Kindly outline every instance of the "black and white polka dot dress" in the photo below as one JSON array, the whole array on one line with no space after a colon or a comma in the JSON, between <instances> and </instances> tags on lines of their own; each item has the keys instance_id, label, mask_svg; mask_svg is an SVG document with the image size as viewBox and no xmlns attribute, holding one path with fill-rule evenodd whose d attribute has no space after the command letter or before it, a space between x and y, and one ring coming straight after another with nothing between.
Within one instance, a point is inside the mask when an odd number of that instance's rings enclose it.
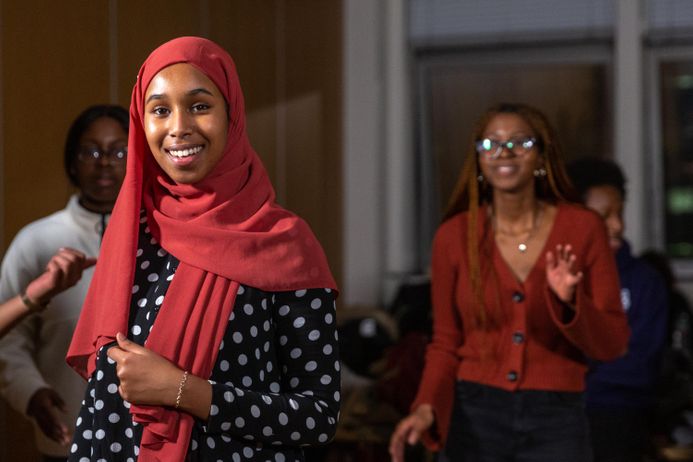
<instances>
[{"instance_id":1,"label":"black and white polka dot dress","mask_svg":"<svg viewBox=\"0 0 693 462\"><path fill-rule=\"evenodd\" d=\"M188 461L304 461L301 446L323 444L330 440L335 431L340 399L334 293L329 288L270 293L240 285L234 307L210 380L213 392L209 419L205 422L196 419L187 456ZM133 422L128 410L130 405L119 396L115 364L105 353L112 344L104 346L98 353L96 370L90 379L77 423L69 460L77 462L98 461L137 461L142 427ZM137 264L129 322L129 338L142 346L149 334L178 265L177 259L162 249L150 234L144 214L141 223Z\"/></svg>"}]
</instances>

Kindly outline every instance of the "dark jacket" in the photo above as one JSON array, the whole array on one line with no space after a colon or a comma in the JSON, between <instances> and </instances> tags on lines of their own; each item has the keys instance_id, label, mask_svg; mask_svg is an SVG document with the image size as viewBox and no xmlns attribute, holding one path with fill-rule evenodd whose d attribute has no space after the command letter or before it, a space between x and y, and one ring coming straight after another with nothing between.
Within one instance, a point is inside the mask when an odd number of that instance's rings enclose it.
<instances>
[{"instance_id":1,"label":"dark jacket","mask_svg":"<svg viewBox=\"0 0 693 462\"><path fill-rule=\"evenodd\" d=\"M659 373L661 356L667 340L668 298L665 282L658 272L642 260L633 257L628 243L624 241L616 256L621 287L621 297L631 331L627 354L617 360L606 362L591 362L586 381L586 402L588 407L615 408L637 408L642 409L651 407L654 400L654 387Z\"/></svg>"}]
</instances>

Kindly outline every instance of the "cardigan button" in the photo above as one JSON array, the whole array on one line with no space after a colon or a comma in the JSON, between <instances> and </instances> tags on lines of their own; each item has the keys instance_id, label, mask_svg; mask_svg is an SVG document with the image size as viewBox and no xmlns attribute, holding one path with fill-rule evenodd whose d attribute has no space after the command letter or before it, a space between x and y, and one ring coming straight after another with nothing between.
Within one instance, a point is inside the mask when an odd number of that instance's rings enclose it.
<instances>
[{"instance_id":1,"label":"cardigan button","mask_svg":"<svg viewBox=\"0 0 693 462\"><path fill-rule=\"evenodd\" d=\"M506 377L508 381L513 382L517 381L518 377L518 375L516 371L509 371Z\"/></svg>"},{"instance_id":2,"label":"cardigan button","mask_svg":"<svg viewBox=\"0 0 693 462\"><path fill-rule=\"evenodd\" d=\"M513 333L512 338L513 343L518 345L524 342L525 337L523 333L518 331Z\"/></svg>"},{"instance_id":3,"label":"cardigan button","mask_svg":"<svg viewBox=\"0 0 693 462\"><path fill-rule=\"evenodd\" d=\"M524 301L525 297L523 293L518 291L519 292L514 292L512 296L512 300L517 303L520 303Z\"/></svg>"}]
</instances>

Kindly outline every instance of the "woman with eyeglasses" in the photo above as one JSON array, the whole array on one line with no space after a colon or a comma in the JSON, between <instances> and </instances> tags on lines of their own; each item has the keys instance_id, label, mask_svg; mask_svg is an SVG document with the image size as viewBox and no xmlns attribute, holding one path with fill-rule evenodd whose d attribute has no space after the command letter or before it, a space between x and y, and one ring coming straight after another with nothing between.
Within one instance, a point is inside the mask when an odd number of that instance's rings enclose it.
<instances>
[{"instance_id":1,"label":"woman with eyeglasses","mask_svg":"<svg viewBox=\"0 0 693 462\"><path fill-rule=\"evenodd\" d=\"M0 343L0 393L13 408L28 417L35 425L35 445L45 461L65 460L69 452L69 445L85 387L63 361L77 323L92 275L93 258L98 256L104 230L124 178L128 128L128 113L124 108L112 105L96 105L83 109L68 128L63 154L65 172L75 189L65 208L27 225L15 236L3 259L0 282L0 300L8 300L8 309L0 313L0 325L6 322L7 333ZM9 331L20 319L24 319Z\"/></svg>"},{"instance_id":2,"label":"woman with eyeglasses","mask_svg":"<svg viewBox=\"0 0 693 462\"><path fill-rule=\"evenodd\" d=\"M572 203L575 196L566 175L555 134L542 112L523 104L501 104L486 111L473 130L473 140L443 222L434 238L432 256L432 291L434 329L419 390L410 415L400 422L391 438L390 451L394 462L402 462L405 446L422 440L433 450L442 450L447 461L543 461L582 462L591 460L589 433L583 407L584 377L587 357L607 361L625 353L629 331L620 301L618 277L603 221L594 213Z\"/></svg>"}]
</instances>

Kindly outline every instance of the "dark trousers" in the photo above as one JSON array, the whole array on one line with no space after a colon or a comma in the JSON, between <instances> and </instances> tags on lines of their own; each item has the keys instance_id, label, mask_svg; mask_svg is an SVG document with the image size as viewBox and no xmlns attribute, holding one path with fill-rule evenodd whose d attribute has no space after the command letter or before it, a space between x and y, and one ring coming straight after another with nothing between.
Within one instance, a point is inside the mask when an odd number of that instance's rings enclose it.
<instances>
[{"instance_id":1,"label":"dark trousers","mask_svg":"<svg viewBox=\"0 0 693 462\"><path fill-rule=\"evenodd\" d=\"M648 413L644 410L614 409L599 409L587 408L587 414L591 429L592 441L594 452L594 462L641 462L649 443Z\"/></svg>"},{"instance_id":2,"label":"dark trousers","mask_svg":"<svg viewBox=\"0 0 693 462\"><path fill-rule=\"evenodd\" d=\"M542 391L522 391L512 392L474 383L461 381L456 384L455 402L444 457L448 462L592 462L592 455L588 424L584 410L583 393Z\"/></svg>"}]
</instances>

